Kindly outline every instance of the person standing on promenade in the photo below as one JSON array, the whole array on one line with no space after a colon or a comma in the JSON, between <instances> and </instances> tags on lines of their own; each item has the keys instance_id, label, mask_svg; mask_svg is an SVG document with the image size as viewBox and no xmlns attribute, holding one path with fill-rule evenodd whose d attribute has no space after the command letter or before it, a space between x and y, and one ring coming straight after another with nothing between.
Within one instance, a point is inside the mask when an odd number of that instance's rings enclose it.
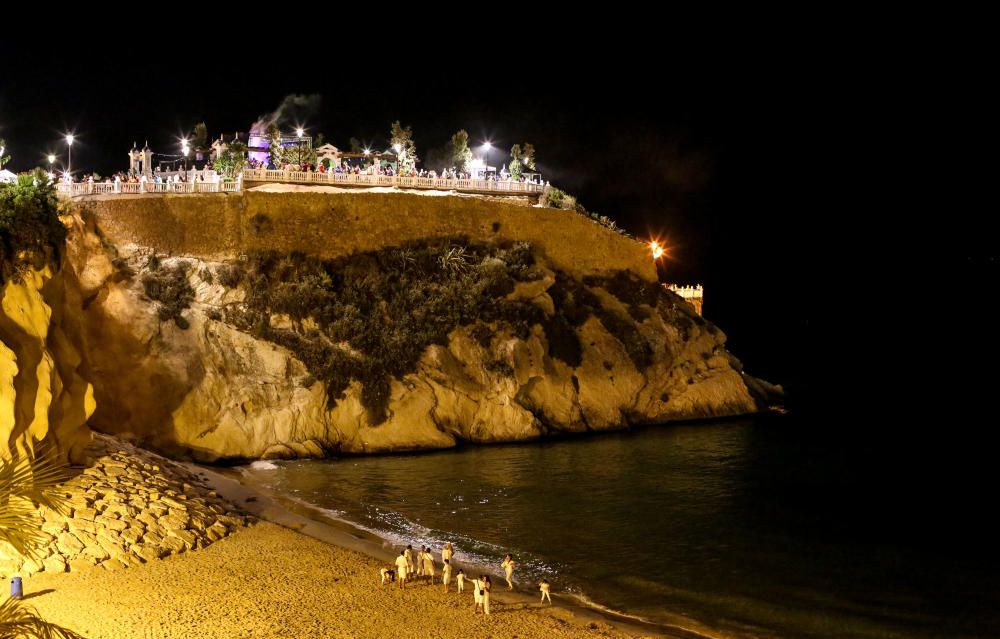
<instances>
[{"instance_id":1,"label":"person standing on promenade","mask_svg":"<svg viewBox=\"0 0 1000 639\"><path fill-rule=\"evenodd\" d=\"M512 554L507 554L502 561L501 566L504 570L507 583L508 590L513 590L513 587L511 578L516 564L512 558Z\"/></svg>"},{"instance_id":2,"label":"person standing on promenade","mask_svg":"<svg viewBox=\"0 0 1000 639\"><path fill-rule=\"evenodd\" d=\"M441 554L443 562L445 560L450 561L453 559L454 551L452 544L449 541L444 547Z\"/></svg>"},{"instance_id":3,"label":"person standing on promenade","mask_svg":"<svg viewBox=\"0 0 1000 639\"><path fill-rule=\"evenodd\" d=\"M401 589L405 588L405 584L408 574L408 563L405 555L405 551L401 551L400 556L396 558L395 562L397 575L397 579L399 584L399 588Z\"/></svg>"},{"instance_id":4,"label":"person standing on promenade","mask_svg":"<svg viewBox=\"0 0 1000 639\"><path fill-rule=\"evenodd\" d=\"M463 569L459 569L456 577L457 585L457 593L464 593L464 587L466 578Z\"/></svg>"}]
</instances>

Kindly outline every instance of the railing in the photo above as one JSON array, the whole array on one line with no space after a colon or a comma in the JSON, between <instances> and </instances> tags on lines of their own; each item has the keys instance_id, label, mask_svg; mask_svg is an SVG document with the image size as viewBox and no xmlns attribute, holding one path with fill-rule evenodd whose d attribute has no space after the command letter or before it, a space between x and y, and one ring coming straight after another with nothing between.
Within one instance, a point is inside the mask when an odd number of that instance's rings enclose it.
<instances>
[{"instance_id":1,"label":"railing","mask_svg":"<svg viewBox=\"0 0 1000 639\"><path fill-rule=\"evenodd\" d=\"M57 192L61 195L72 197L88 195L123 194L166 193L203 193L238 192L242 190L242 180L222 182L165 182L157 183L149 181L143 182L106 182L58 183Z\"/></svg>"},{"instance_id":2,"label":"railing","mask_svg":"<svg viewBox=\"0 0 1000 639\"><path fill-rule=\"evenodd\" d=\"M243 179L247 181L321 184L353 186L378 186L482 192L513 193L540 193L545 189L545 184L529 182L434 178L342 173L328 173L255 169L248 169L243 172Z\"/></svg>"},{"instance_id":3,"label":"railing","mask_svg":"<svg viewBox=\"0 0 1000 639\"><path fill-rule=\"evenodd\" d=\"M544 191L546 184L530 182L395 176L345 173L327 173L257 169L248 169L234 181L222 182L216 181L158 182L148 181L142 182L59 183L56 188L61 195L72 197L87 195L165 193L209 193L242 191L242 181L319 184L345 186L375 186L506 194L511 193L539 194Z\"/></svg>"}]
</instances>

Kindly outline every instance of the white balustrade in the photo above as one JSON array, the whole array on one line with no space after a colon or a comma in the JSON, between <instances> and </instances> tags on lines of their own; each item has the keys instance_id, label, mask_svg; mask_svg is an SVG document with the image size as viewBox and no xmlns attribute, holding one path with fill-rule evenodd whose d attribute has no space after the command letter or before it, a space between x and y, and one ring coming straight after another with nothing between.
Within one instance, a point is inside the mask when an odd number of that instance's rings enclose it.
<instances>
[{"instance_id":1,"label":"white balustrade","mask_svg":"<svg viewBox=\"0 0 1000 639\"><path fill-rule=\"evenodd\" d=\"M153 181L138 182L68 183L58 183L57 193L70 197L97 194L186 193L196 193L241 192L243 180L255 182L306 183L429 189L478 192L540 193L546 188L544 184L529 182L377 175L367 174L290 171L262 169L248 169L235 181L221 181L213 180L180 182L166 181L157 183Z\"/></svg>"}]
</instances>

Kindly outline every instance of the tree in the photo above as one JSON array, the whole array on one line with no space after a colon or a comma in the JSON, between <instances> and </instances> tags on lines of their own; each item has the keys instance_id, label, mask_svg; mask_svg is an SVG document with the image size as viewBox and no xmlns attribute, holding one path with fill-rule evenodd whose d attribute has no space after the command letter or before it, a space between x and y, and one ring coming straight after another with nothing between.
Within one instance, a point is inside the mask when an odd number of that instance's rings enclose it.
<instances>
[{"instance_id":1,"label":"tree","mask_svg":"<svg viewBox=\"0 0 1000 639\"><path fill-rule=\"evenodd\" d=\"M463 129L455 133L451 138L451 153L450 164L455 167L459 172L467 172L472 159L472 153L468 145L468 133Z\"/></svg>"},{"instance_id":2,"label":"tree","mask_svg":"<svg viewBox=\"0 0 1000 639\"><path fill-rule=\"evenodd\" d=\"M313 147L318 148L322 146L326 143L325 137L323 133L318 133L315 138L313 142Z\"/></svg>"},{"instance_id":3,"label":"tree","mask_svg":"<svg viewBox=\"0 0 1000 639\"><path fill-rule=\"evenodd\" d=\"M355 137L351 137L349 141L350 151L352 153L363 153L363 148L361 142Z\"/></svg>"},{"instance_id":4,"label":"tree","mask_svg":"<svg viewBox=\"0 0 1000 639\"><path fill-rule=\"evenodd\" d=\"M31 461L23 459L12 462L0 460L0 542L5 542L23 555L35 557L37 548L45 543L48 536L41 531L41 520L34 505L39 504L57 512L65 512L67 501L57 487L67 478L63 467L39 457ZM83 639L76 632L42 620L33 609L14 599L9 599L0 604L0 637L22 637L44 639L52 638Z\"/></svg>"},{"instance_id":5,"label":"tree","mask_svg":"<svg viewBox=\"0 0 1000 639\"><path fill-rule=\"evenodd\" d=\"M269 156L269 162L273 165L278 168L283 164L282 157L281 136L280 131L275 123L270 123L266 130L266 137L268 142Z\"/></svg>"},{"instance_id":6,"label":"tree","mask_svg":"<svg viewBox=\"0 0 1000 639\"><path fill-rule=\"evenodd\" d=\"M532 144L526 143L523 146L516 144L511 148L511 160L509 167L512 179L516 180L520 179L523 168L535 169L535 152Z\"/></svg>"},{"instance_id":7,"label":"tree","mask_svg":"<svg viewBox=\"0 0 1000 639\"><path fill-rule=\"evenodd\" d=\"M14 184L0 184L0 285L11 277L16 278L36 261L39 256L46 257L52 254L57 264L65 242L66 228L58 218L58 204L54 186L44 171L39 169L30 175L21 175Z\"/></svg>"},{"instance_id":8,"label":"tree","mask_svg":"<svg viewBox=\"0 0 1000 639\"><path fill-rule=\"evenodd\" d=\"M412 130L410 126L403 128L398 120L391 125L390 141L393 151L396 152L400 159L400 172L406 172L413 168L419 160L416 151L416 146L412 139ZM400 150L397 152L397 145Z\"/></svg>"},{"instance_id":9,"label":"tree","mask_svg":"<svg viewBox=\"0 0 1000 639\"><path fill-rule=\"evenodd\" d=\"M194 128L191 141L191 145L196 149L204 148L207 144L208 138L207 125L203 122L196 124Z\"/></svg>"},{"instance_id":10,"label":"tree","mask_svg":"<svg viewBox=\"0 0 1000 639\"><path fill-rule=\"evenodd\" d=\"M5 156L4 154L4 150L6 147L6 141L2 138L0 138L0 169L2 169L5 164L10 161L11 157L9 154Z\"/></svg>"},{"instance_id":11,"label":"tree","mask_svg":"<svg viewBox=\"0 0 1000 639\"><path fill-rule=\"evenodd\" d=\"M226 177L232 179L242 172L247 164L247 145L240 141L234 140L227 145L225 149L214 162L215 169Z\"/></svg>"}]
</instances>

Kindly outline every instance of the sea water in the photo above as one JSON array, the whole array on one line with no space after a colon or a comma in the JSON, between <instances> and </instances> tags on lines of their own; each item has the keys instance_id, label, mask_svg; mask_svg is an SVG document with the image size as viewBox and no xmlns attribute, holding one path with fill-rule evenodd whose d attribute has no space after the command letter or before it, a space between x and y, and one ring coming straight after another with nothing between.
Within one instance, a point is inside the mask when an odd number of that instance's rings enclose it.
<instances>
[{"instance_id":1,"label":"sea water","mask_svg":"<svg viewBox=\"0 0 1000 639\"><path fill-rule=\"evenodd\" d=\"M397 544L430 545L437 551L449 540L457 549L456 564L473 573L486 569L499 576L502 555L512 553L518 565L514 576L519 589L534 592L543 577L553 583L553 592L665 625L699 629L707 635L761 637L1000 637L1000 593L989 535L962 535L955 525L938 525L961 516L945 503L936 503L919 468L885 458L887 449L869 447L849 436L833 437L791 417L651 427L640 430L514 445L472 446L441 452L276 463L277 469L245 468L246 478L282 495L317 507Z\"/></svg>"}]
</instances>

